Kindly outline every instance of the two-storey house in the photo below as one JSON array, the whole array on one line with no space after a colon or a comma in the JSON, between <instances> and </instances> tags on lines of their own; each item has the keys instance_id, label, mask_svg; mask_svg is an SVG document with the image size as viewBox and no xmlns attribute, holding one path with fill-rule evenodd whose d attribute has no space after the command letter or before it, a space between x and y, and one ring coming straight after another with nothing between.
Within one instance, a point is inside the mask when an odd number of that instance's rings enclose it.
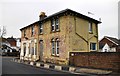
<instances>
[{"instance_id":1,"label":"two-storey house","mask_svg":"<svg viewBox=\"0 0 120 76\"><path fill-rule=\"evenodd\" d=\"M66 9L47 17L43 11L40 16L40 20L32 24L22 28L21 30L20 28L22 35L21 42L21 60L22 58L27 59L36 60L40 59L40 61L48 62L52 63L63 64L69 64L69 57L71 52L94 52L98 51L99 47L98 46L98 24L102 22L99 21L94 19L79 13L75 11L68 9ZM32 28L34 25L34 31L33 29L34 34L32 37L31 33L32 35Z\"/></svg>"}]
</instances>

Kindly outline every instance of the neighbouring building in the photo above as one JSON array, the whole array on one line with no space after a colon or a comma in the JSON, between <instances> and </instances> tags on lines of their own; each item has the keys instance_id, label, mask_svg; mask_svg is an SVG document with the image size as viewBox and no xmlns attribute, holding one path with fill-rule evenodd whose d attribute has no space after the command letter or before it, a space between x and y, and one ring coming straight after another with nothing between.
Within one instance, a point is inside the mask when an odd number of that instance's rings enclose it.
<instances>
[{"instance_id":1,"label":"neighbouring building","mask_svg":"<svg viewBox=\"0 0 120 76\"><path fill-rule=\"evenodd\" d=\"M22 59L34 61L38 60L46 62L69 65L69 60L70 52L96 52L99 50L98 35L98 24L102 22L99 21L94 19L79 13L75 11L68 9L66 9L49 16L46 16L44 12L41 12L40 16L39 17L39 21L37 21L31 24L20 29L21 31L21 48L20 59Z\"/></svg>"},{"instance_id":2,"label":"neighbouring building","mask_svg":"<svg viewBox=\"0 0 120 76\"><path fill-rule=\"evenodd\" d=\"M5 52L11 52L12 51L10 47L11 45L7 40L6 38L1 37L0 40L0 55L2 55L4 51Z\"/></svg>"},{"instance_id":3,"label":"neighbouring building","mask_svg":"<svg viewBox=\"0 0 120 76\"><path fill-rule=\"evenodd\" d=\"M105 36L104 37L104 38L99 41L99 48L100 50L98 51L103 52L120 52L120 40L116 38Z\"/></svg>"},{"instance_id":4,"label":"neighbouring building","mask_svg":"<svg viewBox=\"0 0 120 76\"><path fill-rule=\"evenodd\" d=\"M0 49L2 49L4 44L5 45L6 45L10 47L11 46L9 42L8 42L6 38L1 37L0 40Z\"/></svg>"},{"instance_id":5,"label":"neighbouring building","mask_svg":"<svg viewBox=\"0 0 120 76\"><path fill-rule=\"evenodd\" d=\"M12 37L8 37L7 40L10 44L10 47L14 49L16 49L16 40L17 39L13 38L13 35Z\"/></svg>"},{"instance_id":6,"label":"neighbouring building","mask_svg":"<svg viewBox=\"0 0 120 76\"><path fill-rule=\"evenodd\" d=\"M15 38L16 42L16 50L19 51L20 51L20 47L22 46L20 46L21 40L21 38Z\"/></svg>"}]
</instances>

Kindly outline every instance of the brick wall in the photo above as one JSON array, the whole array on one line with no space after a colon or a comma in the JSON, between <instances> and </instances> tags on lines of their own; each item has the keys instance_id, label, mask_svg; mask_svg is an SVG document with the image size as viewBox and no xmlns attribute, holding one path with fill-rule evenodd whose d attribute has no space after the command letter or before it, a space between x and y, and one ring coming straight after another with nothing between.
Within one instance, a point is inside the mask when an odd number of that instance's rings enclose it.
<instances>
[{"instance_id":1,"label":"brick wall","mask_svg":"<svg viewBox=\"0 0 120 76\"><path fill-rule=\"evenodd\" d=\"M104 53L102 52L91 52L87 53L89 52L85 53L86 52L82 53L84 52L80 53L74 53L74 56L70 56L70 65L78 66L85 67L99 68L104 69L111 69L116 71L120 71L120 53L105 52ZM70 55L72 54L71 52Z\"/></svg>"}]
</instances>

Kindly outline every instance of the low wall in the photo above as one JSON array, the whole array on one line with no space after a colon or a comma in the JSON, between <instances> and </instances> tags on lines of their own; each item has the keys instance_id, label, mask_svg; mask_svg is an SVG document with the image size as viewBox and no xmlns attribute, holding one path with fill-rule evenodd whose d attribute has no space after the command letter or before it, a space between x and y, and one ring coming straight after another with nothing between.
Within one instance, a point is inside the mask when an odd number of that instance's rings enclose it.
<instances>
[{"instance_id":1,"label":"low wall","mask_svg":"<svg viewBox=\"0 0 120 76\"><path fill-rule=\"evenodd\" d=\"M116 71L120 71L120 52L114 53L116 52L112 53L114 52L83 52L85 53L81 52L79 53L71 52L70 55L70 65L72 65L82 67L89 67L96 68L107 69L111 69Z\"/></svg>"}]
</instances>

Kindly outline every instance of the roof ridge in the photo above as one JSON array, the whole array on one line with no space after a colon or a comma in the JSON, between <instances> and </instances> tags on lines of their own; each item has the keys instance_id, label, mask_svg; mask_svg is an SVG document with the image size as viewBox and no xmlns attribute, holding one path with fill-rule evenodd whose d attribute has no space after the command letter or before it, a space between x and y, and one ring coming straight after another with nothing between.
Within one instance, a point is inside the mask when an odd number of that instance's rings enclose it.
<instances>
[{"instance_id":1,"label":"roof ridge","mask_svg":"<svg viewBox=\"0 0 120 76\"><path fill-rule=\"evenodd\" d=\"M76 14L78 16L85 19L94 21L94 22L98 24L99 23L101 23L101 21L95 19L80 13L81 12L77 12L71 9L67 8L66 9L59 11L53 14L48 16L41 20L35 22L20 29L21 30L30 26L38 22L41 22L48 19L53 18L51 17L56 16L64 13L68 11L69 11Z\"/></svg>"},{"instance_id":2,"label":"roof ridge","mask_svg":"<svg viewBox=\"0 0 120 76\"><path fill-rule=\"evenodd\" d=\"M105 36L103 37L106 38L117 45L119 45L119 39L113 37ZM116 42L116 40L117 40L117 41Z\"/></svg>"}]
</instances>

